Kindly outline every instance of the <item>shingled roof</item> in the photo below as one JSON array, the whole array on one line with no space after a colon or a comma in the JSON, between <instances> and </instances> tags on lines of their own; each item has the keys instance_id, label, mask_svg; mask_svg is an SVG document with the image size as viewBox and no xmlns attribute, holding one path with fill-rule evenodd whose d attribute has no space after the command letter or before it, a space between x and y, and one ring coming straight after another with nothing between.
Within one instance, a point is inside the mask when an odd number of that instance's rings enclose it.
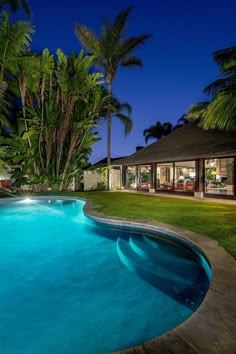
<instances>
[{"instance_id":1,"label":"shingled roof","mask_svg":"<svg viewBox=\"0 0 236 354\"><path fill-rule=\"evenodd\" d=\"M137 152L123 159L115 161L117 165L127 165L146 164L154 162L169 162L189 160L193 160L199 158L214 158L222 156L229 156L236 155L236 132L225 132L214 130L203 130L193 123L189 123L173 132L167 136L158 141L153 143Z\"/></svg>"}]
</instances>

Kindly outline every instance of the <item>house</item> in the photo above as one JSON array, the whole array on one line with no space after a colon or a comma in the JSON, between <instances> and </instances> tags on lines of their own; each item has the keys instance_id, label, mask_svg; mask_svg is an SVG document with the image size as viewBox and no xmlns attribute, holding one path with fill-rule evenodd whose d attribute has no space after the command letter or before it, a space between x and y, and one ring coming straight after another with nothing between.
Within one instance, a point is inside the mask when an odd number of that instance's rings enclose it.
<instances>
[{"instance_id":1,"label":"house","mask_svg":"<svg viewBox=\"0 0 236 354\"><path fill-rule=\"evenodd\" d=\"M171 134L125 158L116 161L116 166L121 165L121 170L122 180L121 184L123 189L164 193L174 193L192 195L199 198L204 197L218 197L236 199L236 136L235 132L226 132L214 130L203 130L193 123L189 123L171 133Z\"/></svg>"}]
</instances>

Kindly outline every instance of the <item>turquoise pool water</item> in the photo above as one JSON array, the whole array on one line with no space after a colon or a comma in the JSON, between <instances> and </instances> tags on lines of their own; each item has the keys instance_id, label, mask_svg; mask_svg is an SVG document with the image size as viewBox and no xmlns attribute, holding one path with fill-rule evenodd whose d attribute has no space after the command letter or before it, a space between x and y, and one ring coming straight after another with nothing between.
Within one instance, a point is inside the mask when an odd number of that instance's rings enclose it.
<instances>
[{"instance_id":1,"label":"turquoise pool water","mask_svg":"<svg viewBox=\"0 0 236 354\"><path fill-rule=\"evenodd\" d=\"M100 225L86 217L82 211L85 202L70 200L54 200L33 201L29 204L19 201L0 204L0 354L101 354L133 346L160 335L176 326L192 314L202 301L209 286L210 281L208 272L202 265L205 261L202 256L186 248L160 238L155 241L143 231Z\"/></svg>"}]
</instances>

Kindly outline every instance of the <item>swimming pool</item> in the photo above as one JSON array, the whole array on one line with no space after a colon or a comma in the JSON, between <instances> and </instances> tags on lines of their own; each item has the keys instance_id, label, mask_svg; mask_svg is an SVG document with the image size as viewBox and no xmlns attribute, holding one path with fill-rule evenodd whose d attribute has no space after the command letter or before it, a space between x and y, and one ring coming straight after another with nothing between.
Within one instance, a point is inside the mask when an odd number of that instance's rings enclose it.
<instances>
[{"instance_id":1,"label":"swimming pool","mask_svg":"<svg viewBox=\"0 0 236 354\"><path fill-rule=\"evenodd\" d=\"M84 201L53 199L33 200L30 204L24 201L4 202L0 204L1 233L0 238L0 352L6 354L73 354L77 353L90 354L100 354L124 349L133 346L160 335L176 326L190 316L202 301L209 287L211 275L208 263L197 250L184 244L173 243L171 237L155 233L155 240L150 232L132 228L100 224L85 216L83 212Z\"/></svg>"}]
</instances>

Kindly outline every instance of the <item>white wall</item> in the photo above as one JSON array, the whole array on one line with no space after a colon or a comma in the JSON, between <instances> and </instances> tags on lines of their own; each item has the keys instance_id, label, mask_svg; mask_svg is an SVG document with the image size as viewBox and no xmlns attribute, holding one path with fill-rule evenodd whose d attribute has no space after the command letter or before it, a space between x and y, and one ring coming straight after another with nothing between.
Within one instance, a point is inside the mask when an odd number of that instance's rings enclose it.
<instances>
[{"instance_id":1,"label":"white wall","mask_svg":"<svg viewBox=\"0 0 236 354\"><path fill-rule=\"evenodd\" d=\"M84 172L84 191L95 189L98 183L107 183L105 173L100 171L94 170L87 170L85 171ZM121 173L120 169L112 169L111 172L111 181L112 189L120 189L121 187Z\"/></svg>"}]
</instances>

